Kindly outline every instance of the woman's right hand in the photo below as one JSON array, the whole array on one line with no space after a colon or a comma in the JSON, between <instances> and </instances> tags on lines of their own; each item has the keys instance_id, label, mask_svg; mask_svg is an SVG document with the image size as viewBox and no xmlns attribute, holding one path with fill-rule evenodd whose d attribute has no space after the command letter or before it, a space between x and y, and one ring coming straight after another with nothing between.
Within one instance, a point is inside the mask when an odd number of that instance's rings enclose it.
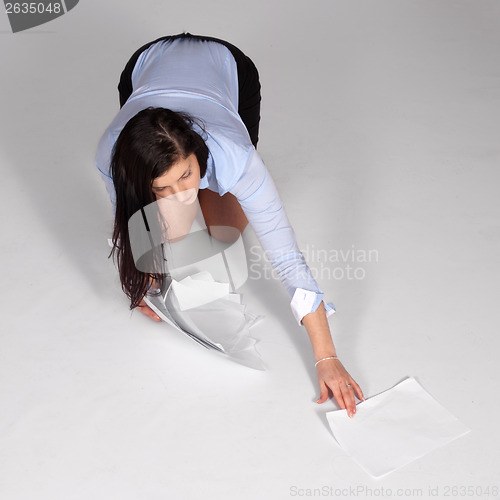
<instances>
[{"instance_id":1,"label":"woman's right hand","mask_svg":"<svg viewBox=\"0 0 500 500\"><path fill-rule=\"evenodd\" d=\"M162 321L160 317L149 307L143 299L137 307L139 310L141 312L152 319L157 322L161 322Z\"/></svg>"}]
</instances>

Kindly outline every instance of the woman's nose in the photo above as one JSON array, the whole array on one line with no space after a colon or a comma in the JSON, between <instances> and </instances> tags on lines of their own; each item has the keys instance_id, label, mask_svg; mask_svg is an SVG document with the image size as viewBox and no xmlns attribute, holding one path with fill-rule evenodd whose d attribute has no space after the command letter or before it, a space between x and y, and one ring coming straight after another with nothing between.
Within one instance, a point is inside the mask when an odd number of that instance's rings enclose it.
<instances>
[{"instance_id":1,"label":"woman's nose","mask_svg":"<svg viewBox=\"0 0 500 500\"><path fill-rule=\"evenodd\" d=\"M181 189L176 188L172 190L172 198L176 201L180 203L184 203L192 197L192 189L181 190Z\"/></svg>"},{"instance_id":2,"label":"woman's nose","mask_svg":"<svg viewBox=\"0 0 500 500\"><path fill-rule=\"evenodd\" d=\"M180 187L176 185L170 187L170 196L177 200L180 193L182 193L182 191Z\"/></svg>"}]
</instances>

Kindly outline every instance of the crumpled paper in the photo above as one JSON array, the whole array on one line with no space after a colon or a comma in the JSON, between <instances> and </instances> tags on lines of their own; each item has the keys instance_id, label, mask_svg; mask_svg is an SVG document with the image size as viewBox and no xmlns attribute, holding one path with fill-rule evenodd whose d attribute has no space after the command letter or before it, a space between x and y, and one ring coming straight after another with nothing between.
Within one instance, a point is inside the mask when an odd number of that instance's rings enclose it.
<instances>
[{"instance_id":1,"label":"crumpled paper","mask_svg":"<svg viewBox=\"0 0 500 500\"><path fill-rule=\"evenodd\" d=\"M216 351L243 365L260 370L264 369L261 358L255 347L256 340L250 336L249 330L261 317L248 312L241 300L241 295L236 293L230 293L228 284L215 282L209 272L200 272L178 281L173 279L164 296L159 293L145 296L145 301L165 322L182 332L205 347Z\"/></svg>"}]
</instances>

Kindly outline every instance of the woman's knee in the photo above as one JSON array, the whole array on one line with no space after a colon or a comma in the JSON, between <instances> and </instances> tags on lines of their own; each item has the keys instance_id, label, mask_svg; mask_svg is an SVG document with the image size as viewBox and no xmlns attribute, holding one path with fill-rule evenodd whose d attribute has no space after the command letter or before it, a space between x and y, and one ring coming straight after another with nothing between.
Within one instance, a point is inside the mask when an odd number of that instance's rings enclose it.
<instances>
[{"instance_id":1,"label":"woman's knee","mask_svg":"<svg viewBox=\"0 0 500 500\"><path fill-rule=\"evenodd\" d=\"M208 229L214 237L223 241L235 241L243 231L248 224L248 220L236 197L229 192L222 196L207 189L199 190L198 196L203 215Z\"/></svg>"}]
</instances>

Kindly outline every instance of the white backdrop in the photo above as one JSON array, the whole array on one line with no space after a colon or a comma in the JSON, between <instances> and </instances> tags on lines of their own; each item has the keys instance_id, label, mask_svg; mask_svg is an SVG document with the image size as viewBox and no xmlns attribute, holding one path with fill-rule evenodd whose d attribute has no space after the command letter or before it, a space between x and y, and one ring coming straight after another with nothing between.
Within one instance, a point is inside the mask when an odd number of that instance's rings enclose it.
<instances>
[{"instance_id":1,"label":"white backdrop","mask_svg":"<svg viewBox=\"0 0 500 500\"><path fill-rule=\"evenodd\" d=\"M1 274L0 393L0 498L8 500L101 499L285 499L297 496L423 498L444 497L451 487L473 487L475 498L497 498L500 442L498 428L498 321L500 233L499 227L500 5L496 0L414 0L212 1L162 2L158 0L84 0L56 21L12 35L6 14L0 14L0 167ZM251 310L267 317L253 330L268 371L258 372L223 360L166 327L130 311L113 266L107 258L112 217L110 204L92 160L98 139L118 109L117 80L131 53L148 40L185 31L227 39L247 53L259 68L263 90L260 151L277 184L300 243L328 300L334 300L339 313L329 320L340 358L369 398L412 375L473 432L379 481L372 480L337 446L324 416L337 406L331 401L318 406L313 354L305 330L297 326L289 310L288 297L279 283L254 272L242 290ZM369 263L361 259L371 249Z\"/></svg>"}]
</instances>

